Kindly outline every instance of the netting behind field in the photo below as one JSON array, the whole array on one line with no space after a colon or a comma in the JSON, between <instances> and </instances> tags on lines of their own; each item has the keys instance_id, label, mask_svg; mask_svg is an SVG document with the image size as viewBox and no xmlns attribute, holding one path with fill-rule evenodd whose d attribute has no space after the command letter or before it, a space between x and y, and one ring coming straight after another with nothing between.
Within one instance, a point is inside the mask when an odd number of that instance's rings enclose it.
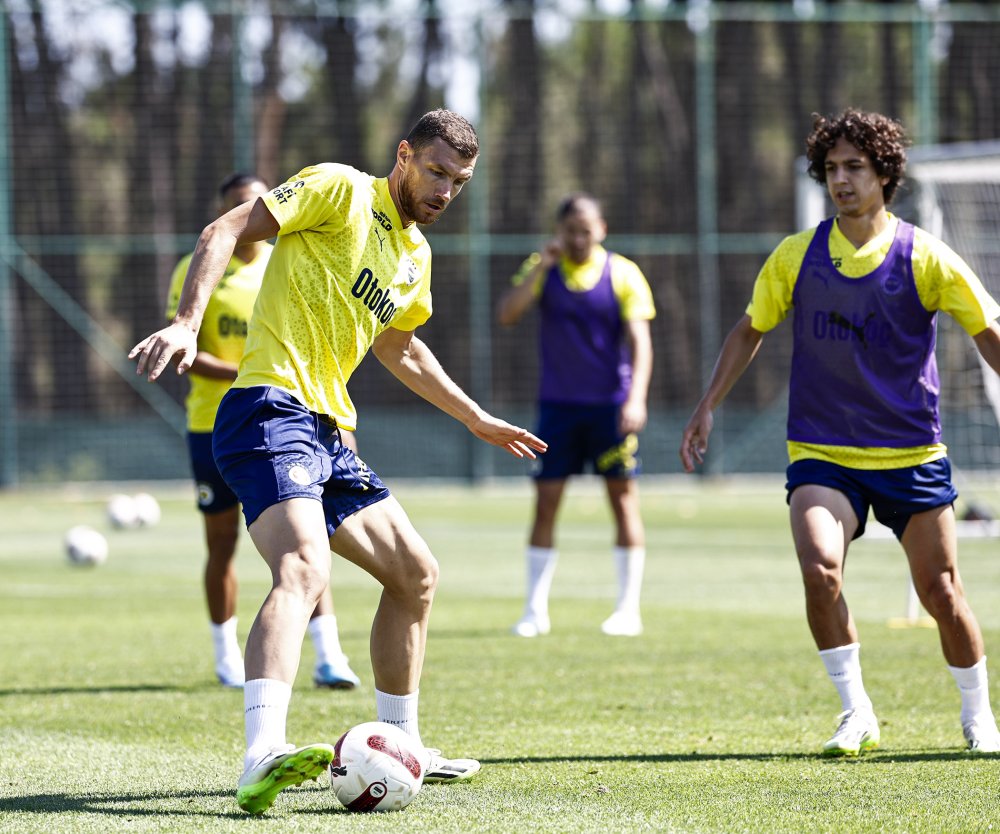
<instances>
[{"instance_id":1,"label":"netting behind field","mask_svg":"<svg viewBox=\"0 0 1000 834\"><path fill-rule=\"evenodd\" d=\"M911 166L912 200L922 226L945 241L966 260L994 298L1000 298L1000 246L997 235L1000 224L1000 143L982 143L944 148L918 150ZM952 456L959 465L979 469L1000 469L1000 386L996 372L987 366L967 335L946 316L942 322L939 333L939 359L942 365L942 400L946 406L944 429Z\"/></svg>"},{"instance_id":2,"label":"netting behind field","mask_svg":"<svg viewBox=\"0 0 1000 834\"><path fill-rule=\"evenodd\" d=\"M318 161L346 162L382 176L390 171L396 142L423 111L444 104L473 118L483 150L472 184L428 235L434 250L434 316L421 333L454 378L487 408L517 422L533 422L537 363L535 319L505 331L495 324L493 307L519 262L551 232L554 207L566 192L586 188L603 200L609 225L608 247L636 260L651 282L658 313L653 325L655 368L642 456L647 473L676 473L679 432L705 381L725 331L745 307L755 275L768 251L796 227L794 165L814 111L833 112L851 104L900 116L917 142L975 140L1000 137L1000 84L996 84L1000 22L987 6L901 4L634 3L622 14L560 0L513 3L400 0L390 8L307 2L122 2L118 0L8 1L0 23L0 484L101 478L186 478L182 400L187 384L170 374L154 387L133 378L126 348L161 324L170 271L214 213L214 188L232 170L252 168L273 184ZM369 358L352 382L363 455L384 476L484 477L524 472L518 462L473 440L459 425L423 404ZM709 467L716 472L781 472L789 340L778 331L730 397L717 425Z\"/></svg>"}]
</instances>

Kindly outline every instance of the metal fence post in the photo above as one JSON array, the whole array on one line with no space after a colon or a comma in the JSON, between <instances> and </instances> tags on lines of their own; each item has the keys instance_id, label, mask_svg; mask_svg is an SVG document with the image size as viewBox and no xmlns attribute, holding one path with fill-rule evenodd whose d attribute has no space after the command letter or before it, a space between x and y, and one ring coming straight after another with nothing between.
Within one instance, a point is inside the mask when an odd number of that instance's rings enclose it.
<instances>
[{"instance_id":1,"label":"metal fence post","mask_svg":"<svg viewBox=\"0 0 1000 834\"><path fill-rule=\"evenodd\" d=\"M13 331L14 291L10 268L5 260L0 259L0 487L14 486L18 479L17 428L17 412L13 380ZM12 242L11 211L11 191L12 185L10 161L9 112L9 83L8 70L9 46L6 14L0 11L0 245L6 254Z\"/></svg>"},{"instance_id":2,"label":"metal fence post","mask_svg":"<svg viewBox=\"0 0 1000 834\"><path fill-rule=\"evenodd\" d=\"M710 0L703 0L692 7L687 23L695 36L695 96L697 197L697 257L700 292L700 339L699 343L701 379L703 389L710 378L720 343L720 293L718 263L717 149L715 71L715 28ZM704 471L718 473L725 469L724 423L721 413L716 418L712 455Z\"/></svg>"}]
</instances>

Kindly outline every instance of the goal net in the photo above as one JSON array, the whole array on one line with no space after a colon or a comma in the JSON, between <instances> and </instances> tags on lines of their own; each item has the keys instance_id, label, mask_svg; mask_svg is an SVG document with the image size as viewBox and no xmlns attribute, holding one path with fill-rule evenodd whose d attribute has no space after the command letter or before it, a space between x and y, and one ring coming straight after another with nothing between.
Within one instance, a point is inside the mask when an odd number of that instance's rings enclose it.
<instances>
[{"instance_id":1,"label":"goal net","mask_svg":"<svg viewBox=\"0 0 1000 834\"><path fill-rule=\"evenodd\" d=\"M995 298L1000 298L1000 146L999 141L920 149L913 154L910 169L914 186L912 197L921 226L947 243L966 260ZM982 360L977 351L966 348L958 353L967 353L976 361L961 368L942 395L949 397L952 418L965 433L963 454L970 459L962 465L970 469L978 462L980 468L997 469L1000 448L1000 377ZM970 417L968 421L956 419L964 413ZM951 343L944 343L944 350L952 347Z\"/></svg>"}]
</instances>

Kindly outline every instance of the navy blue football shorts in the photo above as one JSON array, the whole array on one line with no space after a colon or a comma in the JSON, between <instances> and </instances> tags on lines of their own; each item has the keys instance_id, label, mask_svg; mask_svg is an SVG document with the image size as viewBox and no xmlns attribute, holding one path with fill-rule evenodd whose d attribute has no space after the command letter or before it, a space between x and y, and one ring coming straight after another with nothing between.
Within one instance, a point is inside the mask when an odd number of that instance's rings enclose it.
<instances>
[{"instance_id":1,"label":"navy blue football shorts","mask_svg":"<svg viewBox=\"0 0 1000 834\"><path fill-rule=\"evenodd\" d=\"M389 490L372 470L344 444L334 421L310 411L284 390L269 385L242 389L230 389L221 402L213 432L215 461L226 482L242 503L247 526L251 525L266 508L296 496L322 501L328 532L331 536L347 517L389 496Z\"/></svg>"},{"instance_id":2,"label":"navy blue football shorts","mask_svg":"<svg viewBox=\"0 0 1000 834\"><path fill-rule=\"evenodd\" d=\"M222 512L235 506L239 503L238 497L226 484L215 463L212 447L213 443L213 436L211 432L188 432L187 439L190 460L197 491L197 507L202 513L211 514Z\"/></svg>"},{"instance_id":3,"label":"navy blue football shorts","mask_svg":"<svg viewBox=\"0 0 1000 834\"><path fill-rule=\"evenodd\" d=\"M858 527L853 538L859 538L864 532L870 507L878 521L892 529L897 539L901 538L911 516L942 506L953 504L958 494L952 483L950 461L945 457L923 465L885 470L859 470L817 460L802 460L790 464L787 469L787 498L790 503L792 493L797 487L809 484L825 486L840 491L849 499L858 520Z\"/></svg>"},{"instance_id":4,"label":"navy blue football shorts","mask_svg":"<svg viewBox=\"0 0 1000 834\"><path fill-rule=\"evenodd\" d=\"M548 450L537 459L533 477L539 480L560 479L583 473L587 468L605 478L634 478L641 472L641 462L638 456L638 439L635 434L621 435L618 428L619 405L589 405L543 402L539 406L536 435L548 443Z\"/></svg>"}]
</instances>

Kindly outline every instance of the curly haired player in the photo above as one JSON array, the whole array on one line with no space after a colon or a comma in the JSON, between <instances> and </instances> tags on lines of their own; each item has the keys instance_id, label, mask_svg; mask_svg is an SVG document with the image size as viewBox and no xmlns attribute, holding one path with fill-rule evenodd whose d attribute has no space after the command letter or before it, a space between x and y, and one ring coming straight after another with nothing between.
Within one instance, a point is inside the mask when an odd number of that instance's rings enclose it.
<instances>
[{"instance_id":1,"label":"curly haired player","mask_svg":"<svg viewBox=\"0 0 1000 834\"><path fill-rule=\"evenodd\" d=\"M863 534L869 512L892 529L904 549L919 598L938 625L944 656L961 693L961 725L970 753L1000 753L1000 734L990 707L983 637L966 599L958 569L954 503L956 496L939 419L939 381L934 351L937 311L945 311L965 329L988 365L1000 372L1000 308L968 266L940 240L892 215L886 209L904 176L907 143L901 124L883 115L850 109L833 118L817 116L806 145L811 177L825 186L838 212L814 228L785 239L766 261L757 278L747 311L725 339L709 384L684 431L679 455L688 472L704 459L716 409L756 355L764 335L792 313L794 341L789 389L787 489L792 533L804 583L808 623L823 662L843 704L838 730L823 746L824 756L855 756L878 745L881 731L861 676L858 632L841 589L849 543Z\"/></svg>"}]
</instances>

